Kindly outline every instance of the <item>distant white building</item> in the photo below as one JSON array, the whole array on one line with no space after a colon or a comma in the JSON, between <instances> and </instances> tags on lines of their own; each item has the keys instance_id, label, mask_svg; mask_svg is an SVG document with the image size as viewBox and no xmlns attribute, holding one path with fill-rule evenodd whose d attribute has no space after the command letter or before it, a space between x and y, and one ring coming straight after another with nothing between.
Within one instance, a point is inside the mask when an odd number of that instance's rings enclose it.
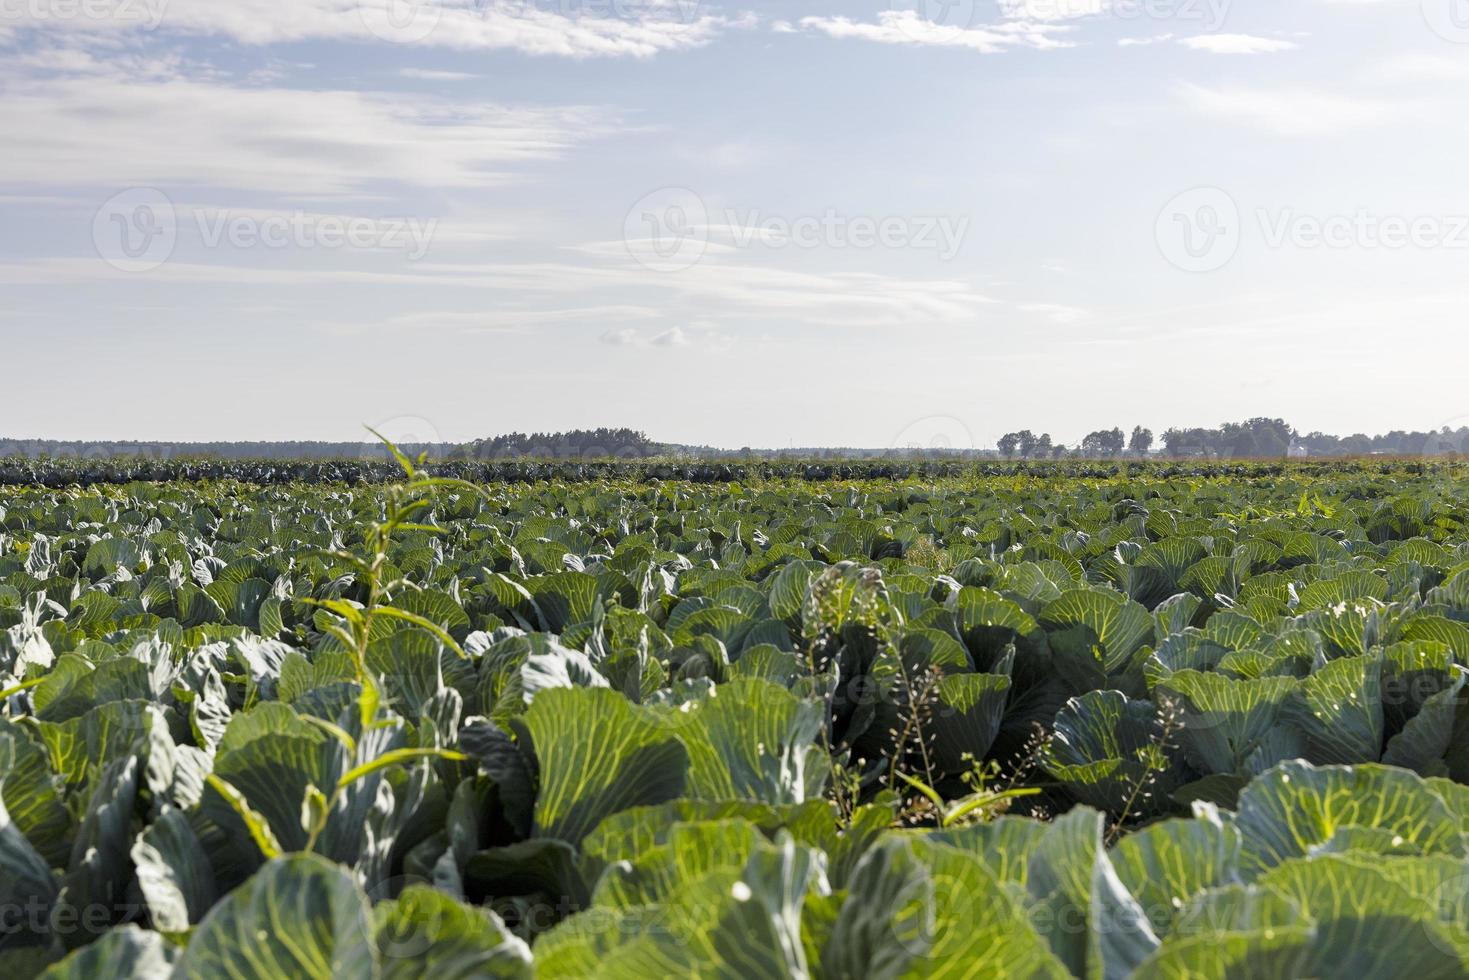
<instances>
[{"instance_id":1,"label":"distant white building","mask_svg":"<svg viewBox=\"0 0 1469 980\"><path fill-rule=\"evenodd\" d=\"M1311 455L1308 447L1298 440L1293 440L1288 450L1288 456L1291 458L1307 458Z\"/></svg>"}]
</instances>

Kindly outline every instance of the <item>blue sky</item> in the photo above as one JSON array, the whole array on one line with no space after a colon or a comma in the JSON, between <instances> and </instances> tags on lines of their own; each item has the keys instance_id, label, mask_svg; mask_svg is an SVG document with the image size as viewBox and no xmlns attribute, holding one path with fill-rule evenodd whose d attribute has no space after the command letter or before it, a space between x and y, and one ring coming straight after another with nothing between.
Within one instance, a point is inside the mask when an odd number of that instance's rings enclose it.
<instances>
[{"instance_id":1,"label":"blue sky","mask_svg":"<svg viewBox=\"0 0 1469 980\"><path fill-rule=\"evenodd\" d=\"M1469 0L929 0L713 3L702 0L0 0L0 329L9 368L0 391L0 435L50 438L355 438L367 422L404 438L464 439L511 430L630 424L663 439L724 445L993 445L1002 432L1026 426L1071 444L1098 427L1200 425L1264 413L1336 433L1469 424L1463 383L1469 302Z\"/></svg>"}]
</instances>

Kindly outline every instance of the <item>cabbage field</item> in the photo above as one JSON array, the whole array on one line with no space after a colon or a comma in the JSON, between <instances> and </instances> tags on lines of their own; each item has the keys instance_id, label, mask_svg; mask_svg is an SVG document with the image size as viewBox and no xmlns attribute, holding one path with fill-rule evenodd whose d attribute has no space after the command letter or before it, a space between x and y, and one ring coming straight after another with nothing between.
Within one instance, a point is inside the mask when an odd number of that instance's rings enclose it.
<instances>
[{"instance_id":1,"label":"cabbage field","mask_svg":"<svg viewBox=\"0 0 1469 980\"><path fill-rule=\"evenodd\" d=\"M1466 977L1469 962L1469 466L1457 462L1006 467L660 470L656 464L530 469L494 483L463 469L427 474L405 458L399 472L212 463L174 479L142 480L112 464L7 463L0 509L0 978L218 978L981 978Z\"/></svg>"}]
</instances>

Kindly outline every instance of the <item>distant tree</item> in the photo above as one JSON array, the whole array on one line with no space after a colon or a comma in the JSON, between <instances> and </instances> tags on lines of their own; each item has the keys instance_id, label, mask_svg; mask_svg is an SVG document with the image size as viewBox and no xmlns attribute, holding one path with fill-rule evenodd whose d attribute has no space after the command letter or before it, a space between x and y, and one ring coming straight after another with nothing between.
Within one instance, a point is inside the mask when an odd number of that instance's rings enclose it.
<instances>
[{"instance_id":1,"label":"distant tree","mask_svg":"<svg viewBox=\"0 0 1469 980\"><path fill-rule=\"evenodd\" d=\"M1053 448L1051 435L1047 433L1041 435L1034 443L1031 455L1035 458L1045 459L1051 455Z\"/></svg>"},{"instance_id":2,"label":"distant tree","mask_svg":"<svg viewBox=\"0 0 1469 980\"><path fill-rule=\"evenodd\" d=\"M1254 434L1256 454L1262 457L1282 457L1287 455L1296 435L1295 428L1281 419L1254 418L1246 423Z\"/></svg>"},{"instance_id":3,"label":"distant tree","mask_svg":"<svg viewBox=\"0 0 1469 980\"><path fill-rule=\"evenodd\" d=\"M1216 454L1219 450L1220 431L1200 428L1189 428L1185 429L1169 428L1163 435L1164 444L1169 455L1175 457L1207 456Z\"/></svg>"},{"instance_id":4,"label":"distant tree","mask_svg":"<svg viewBox=\"0 0 1469 980\"><path fill-rule=\"evenodd\" d=\"M1255 418L1239 423L1225 423L1220 430L1220 442L1226 454L1239 458L1270 458L1286 456L1296 436L1295 429L1282 419Z\"/></svg>"},{"instance_id":5,"label":"distant tree","mask_svg":"<svg viewBox=\"0 0 1469 980\"><path fill-rule=\"evenodd\" d=\"M1255 433L1251 427L1243 423L1225 423L1221 428L1221 441L1229 456L1237 458L1252 458L1260 454L1257 448Z\"/></svg>"},{"instance_id":6,"label":"distant tree","mask_svg":"<svg viewBox=\"0 0 1469 980\"><path fill-rule=\"evenodd\" d=\"M1084 438L1081 448L1083 455L1094 457L1108 457L1120 454L1124 446L1124 436L1121 428L1115 428L1111 430L1104 430L1091 433Z\"/></svg>"},{"instance_id":7,"label":"distant tree","mask_svg":"<svg viewBox=\"0 0 1469 980\"><path fill-rule=\"evenodd\" d=\"M1008 459L1013 458L1019 450L1021 442L1021 433L1008 433L1001 437L998 444L999 450L1004 457Z\"/></svg>"},{"instance_id":8,"label":"distant tree","mask_svg":"<svg viewBox=\"0 0 1469 980\"><path fill-rule=\"evenodd\" d=\"M1052 449L1051 455L1054 460L1060 460L1067 452L1067 447L1063 444L1057 444Z\"/></svg>"},{"instance_id":9,"label":"distant tree","mask_svg":"<svg viewBox=\"0 0 1469 980\"><path fill-rule=\"evenodd\" d=\"M1150 452L1154 442L1154 436L1152 430L1137 425L1133 430L1127 447L1131 453L1140 457L1145 456Z\"/></svg>"},{"instance_id":10,"label":"distant tree","mask_svg":"<svg viewBox=\"0 0 1469 980\"><path fill-rule=\"evenodd\" d=\"M1031 430L1025 429L1016 434L1018 441L1018 447L1019 455L1023 458L1032 458L1036 451L1038 443L1038 439Z\"/></svg>"}]
</instances>

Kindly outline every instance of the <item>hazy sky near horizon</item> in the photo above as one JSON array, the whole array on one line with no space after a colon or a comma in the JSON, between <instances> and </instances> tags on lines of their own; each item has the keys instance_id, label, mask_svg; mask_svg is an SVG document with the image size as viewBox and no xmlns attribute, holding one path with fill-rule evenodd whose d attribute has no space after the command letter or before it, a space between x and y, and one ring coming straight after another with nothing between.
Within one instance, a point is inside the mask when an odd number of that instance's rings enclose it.
<instances>
[{"instance_id":1,"label":"hazy sky near horizon","mask_svg":"<svg viewBox=\"0 0 1469 980\"><path fill-rule=\"evenodd\" d=\"M1092 428L1213 424L1259 414L1338 434L1469 425L1469 177L1469 0L472 0L0 0L0 437L147 439L358 439L366 422L401 438L458 440L513 430L629 425L669 441L730 446L989 445L1023 426L1073 444Z\"/></svg>"}]
</instances>

